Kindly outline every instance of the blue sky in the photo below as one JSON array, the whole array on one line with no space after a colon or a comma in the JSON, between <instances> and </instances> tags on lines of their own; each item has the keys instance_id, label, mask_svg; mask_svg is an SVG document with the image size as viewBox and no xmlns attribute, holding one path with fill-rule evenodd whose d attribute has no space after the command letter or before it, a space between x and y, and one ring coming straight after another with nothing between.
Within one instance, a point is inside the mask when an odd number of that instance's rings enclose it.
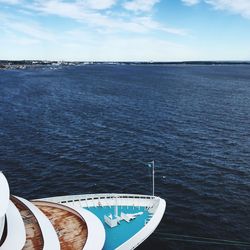
<instances>
[{"instance_id":1,"label":"blue sky","mask_svg":"<svg viewBox=\"0 0 250 250\"><path fill-rule=\"evenodd\" d=\"M172 61L195 60L250 60L250 0L0 0L0 59L31 59L97 61Z\"/></svg>"}]
</instances>

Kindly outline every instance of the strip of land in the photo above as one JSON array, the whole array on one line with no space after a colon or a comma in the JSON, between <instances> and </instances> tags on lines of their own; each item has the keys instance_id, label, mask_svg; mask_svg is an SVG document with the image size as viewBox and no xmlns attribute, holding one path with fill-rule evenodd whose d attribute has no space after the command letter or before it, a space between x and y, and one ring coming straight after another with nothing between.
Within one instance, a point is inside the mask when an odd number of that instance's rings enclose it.
<instances>
[{"instance_id":1,"label":"strip of land","mask_svg":"<svg viewBox=\"0 0 250 250\"><path fill-rule=\"evenodd\" d=\"M123 62L101 61L77 61L73 62L67 61L62 61L30 60L22 60L18 61L8 60L0 60L0 70L3 69L24 69L32 67L45 66L68 66L72 65L101 64L106 64L135 65L250 65L250 61L190 61L168 62L159 62L153 61L145 62L147 61L139 62L141 61L135 62Z\"/></svg>"}]
</instances>

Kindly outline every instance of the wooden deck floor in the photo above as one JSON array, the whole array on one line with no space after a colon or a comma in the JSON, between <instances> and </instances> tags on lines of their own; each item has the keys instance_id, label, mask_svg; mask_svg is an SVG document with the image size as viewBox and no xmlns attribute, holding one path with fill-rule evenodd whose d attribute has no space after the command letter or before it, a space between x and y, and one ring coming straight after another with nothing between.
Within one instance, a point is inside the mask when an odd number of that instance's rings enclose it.
<instances>
[{"instance_id":1,"label":"wooden deck floor","mask_svg":"<svg viewBox=\"0 0 250 250\"><path fill-rule=\"evenodd\" d=\"M82 250L86 242L87 238L87 226L85 222L77 215L70 211L72 209L65 209L60 205L55 206L48 202L33 201L34 204L48 217L55 229L57 233L60 242L61 250Z\"/></svg>"},{"instance_id":2,"label":"wooden deck floor","mask_svg":"<svg viewBox=\"0 0 250 250\"><path fill-rule=\"evenodd\" d=\"M11 200L15 205L18 209L23 219L26 231L26 241L23 250L42 250L43 248L43 238L42 233L40 227L36 218L26 205L25 205L15 197L11 196Z\"/></svg>"}]
</instances>

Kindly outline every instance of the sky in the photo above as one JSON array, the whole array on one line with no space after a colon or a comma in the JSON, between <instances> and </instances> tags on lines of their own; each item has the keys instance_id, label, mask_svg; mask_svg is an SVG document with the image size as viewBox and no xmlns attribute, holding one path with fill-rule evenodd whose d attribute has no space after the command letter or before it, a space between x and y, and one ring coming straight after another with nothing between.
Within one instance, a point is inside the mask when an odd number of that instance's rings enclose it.
<instances>
[{"instance_id":1,"label":"sky","mask_svg":"<svg viewBox=\"0 0 250 250\"><path fill-rule=\"evenodd\" d=\"M250 60L250 0L0 0L0 60L21 60L25 59L38 60L92 61L177 61L200 60Z\"/></svg>"}]
</instances>

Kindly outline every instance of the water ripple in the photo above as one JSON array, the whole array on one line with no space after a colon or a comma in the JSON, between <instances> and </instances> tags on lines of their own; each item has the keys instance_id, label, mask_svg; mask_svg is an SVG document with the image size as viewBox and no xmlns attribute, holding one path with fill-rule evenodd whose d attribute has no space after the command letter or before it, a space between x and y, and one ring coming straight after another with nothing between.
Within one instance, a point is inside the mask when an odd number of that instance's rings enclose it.
<instances>
[{"instance_id":1,"label":"water ripple","mask_svg":"<svg viewBox=\"0 0 250 250\"><path fill-rule=\"evenodd\" d=\"M250 215L248 211L250 200L250 150L250 87L249 83L250 73L248 66L231 67L207 66L201 67L169 66L87 65L77 67L63 67L55 69L39 68L22 71L0 71L0 167L8 177L12 193L29 198L71 194L103 192L151 193L151 171L142 163L155 159L157 164L156 173L156 193L167 200L166 214L156 232L142 245L140 249L184 249L218 249L214 247L167 241L167 233L175 233L226 239L248 241L250 233Z\"/></svg>"}]
</instances>

